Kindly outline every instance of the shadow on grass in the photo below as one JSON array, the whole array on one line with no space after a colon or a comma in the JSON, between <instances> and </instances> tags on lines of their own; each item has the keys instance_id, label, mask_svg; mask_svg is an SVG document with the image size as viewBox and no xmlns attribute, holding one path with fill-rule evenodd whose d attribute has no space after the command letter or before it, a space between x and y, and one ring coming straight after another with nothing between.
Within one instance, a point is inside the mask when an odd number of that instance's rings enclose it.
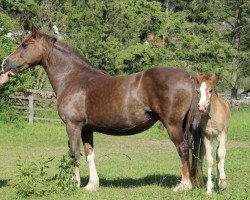
<instances>
[{"instance_id":1,"label":"shadow on grass","mask_svg":"<svg viewBox=\"0 0 250 200\"><path fill-rule=\"evenodd\" d=\"M157 185L171 188L177 185L180 181L180 177L174 176L176 175L162 174L153 174L155 175L150 175L136 179L130 178L125 178L119 177L115 179L109 179L101 178L100 176L100 186L107 187L121 187L125 188L136 187L151 185ZM81 177L81 182L83 185L84 187L88 182L88 178L86 177Z\"/></svg>"},{"instance_id":2,"label":"shadow on grass","mask_svg":"<svg viewBox=\"0 0 250 200\"><path fill-rule=\"evenodd\" d=\"M8 184L8 180L0 180L0 188L4 187Z\"/></svg>"}]
</instances>

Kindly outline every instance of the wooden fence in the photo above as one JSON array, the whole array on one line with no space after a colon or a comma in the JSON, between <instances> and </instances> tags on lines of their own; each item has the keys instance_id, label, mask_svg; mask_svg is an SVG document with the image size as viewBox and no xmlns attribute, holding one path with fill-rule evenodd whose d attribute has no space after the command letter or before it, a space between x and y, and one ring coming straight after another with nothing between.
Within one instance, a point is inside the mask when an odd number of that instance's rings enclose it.
<instances>
[{"instance_id":1,"label":"wooden fence","mask_svg":"<svg viewBox=\"0 0 250 200\"><path fill-rule=\"evenodd\" d=\"M55 99L50 98L50 99L42 97L35 96L32 94L28 95L30 96L14 96L10 97L14 100L14 104L13 106L16 110L20 112L20 114L23 118L27 118L30 124L33 124L34 121L44 121L57 122L61 122L57 114L56 105L56 99L54 98ZM39 112L44 113L52 113L57 117L40 117L35 115Z\"/></svg>"},{"instance_id":2,"label":"wooden fence","mask_svg":"<svg viewBox=\"0 0 250 200\"><path fill-rule=\"evenodd\" d=\"M28 119L29 123L32 124L36 121L41 121L58 122L62 122L57 113L56 104L56 97L54 93L52 92L37 91L33 90L28 90L28 95L24 93L20 93L15 95L11 97L14 101L14 105L13 106L19 113L21 117ZM231 105L237 109L237 107L239 107L244 104L245 105L250 105L250 100L236 100L228 99ZM42 116L41 117L41 113L39 117L38 112L43 113L49 113ZM52 112L54 117L50 117Z\"/></svg>"}]
</instances>

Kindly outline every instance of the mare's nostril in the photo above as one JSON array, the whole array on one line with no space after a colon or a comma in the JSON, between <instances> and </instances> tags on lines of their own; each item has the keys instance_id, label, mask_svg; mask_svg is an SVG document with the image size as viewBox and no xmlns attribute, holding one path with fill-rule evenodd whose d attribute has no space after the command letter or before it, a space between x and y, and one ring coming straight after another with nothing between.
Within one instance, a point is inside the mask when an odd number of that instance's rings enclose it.
<instances>
[{"instance_id":1,"label":"mare's nostril","mask_svg":"<svg viewBox=\"0 0 250 200\"><path fill-rule=\"evenodd\" d=\"M7 65L3 62L1 66L2 70L4 71L6 66Z\"/></svg>"},{"instance_id":2,"label":"mare's nostril","mask_svg":"<svg viewBox=\"0 0 250 200\"><path fill-rule=\"evenodd\" d=\"M2 69L2 70L6 70L6 69L8 66L8 60L4 60L1 65Z\"/></svg>"}]
</instances>

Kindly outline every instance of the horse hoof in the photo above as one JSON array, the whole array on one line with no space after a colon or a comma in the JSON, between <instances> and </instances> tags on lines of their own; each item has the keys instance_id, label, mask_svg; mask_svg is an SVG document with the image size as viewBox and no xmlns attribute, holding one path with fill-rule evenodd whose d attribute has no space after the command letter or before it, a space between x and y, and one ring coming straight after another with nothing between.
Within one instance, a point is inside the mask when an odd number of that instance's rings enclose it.
<instances>
[{"instance_id":1,"label":"horse hoof","mask_svg":"<svg viewBox=\"0 0 250 200\"><path fill-rule=\"evenodd\" d=\"M179 185L177 186L172 190L175 192L177 192L181 190L180 186Z\"/></svg>"},{"instance_id":2,"label":"horse hoof","mask_svg":"<svg viewBox=\"0 0 250 200\"><path fill-rule=\"evenodd\" d=\"M99 189L99 183L97 183L89 182L85 187L86 190L89 191L98 191Z\"/></svg>"},{"instance_id":3,"label":"horse hoof","mask_svg":"<svg viewBox=\"0 0 250 200\"><path fill-rule=\"evenodd\" d=\"M226 189L227 186L226 181L221 181L219 184L219 188L223 190Z\"/></svg>"},{"instance_id":4,"label":"horse hoof","mask_svg":"<svg viewBox=\"0 0 250 200\"><path fill-rule=\"evenodd\" d=\"M208 191L207 192L208 195L212 195L212 190Z\"/></svg>"},{"instance_id":5,"label":"horse hoof","mask_svg":"<svg viewBox=\"0 0 250 200\"><path fill-rule=\"evenodd\" d=\"M173 190L175 192L182 191L186 191L192 189L192 185L190 184L186 184L180 183L180 184L176 186Z\"/></svg>"}]
</instances>

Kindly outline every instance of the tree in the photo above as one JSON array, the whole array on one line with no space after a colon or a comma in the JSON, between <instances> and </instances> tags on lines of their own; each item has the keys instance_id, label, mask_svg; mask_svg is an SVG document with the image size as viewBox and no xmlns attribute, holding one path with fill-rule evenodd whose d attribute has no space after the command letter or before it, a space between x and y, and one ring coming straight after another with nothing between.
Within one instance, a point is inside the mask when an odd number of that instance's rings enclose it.
<instances>
[{"instance_id":1,"label":"tree","mask_svg":"<svg viewBox=\"0 0 250 200\"><path fill-rule=\"evenodd\" d=\"M20 25L20 30L29 30L32 21L43 31L50 34L54 34L53 25L58 26L65 42L75 47L88 60L95 66L112 74L120 74L136 72L153 66L162 65L176 66L187 69L190 73L216 73L218 77L219 92L230 88L235 95L244 79L246 88L250 73L249 66L249 16L249 2L244 0L237 1L233 0L158 0L111 0L107 1L103 0L57 0L53 1L45 0L30 0L26 1L14 0L2 0L0 4L0 11L11 18L16 19ZM45 74L41 68L37 68L33 73L37 80L36 88L42 89L46 83ZM154 35L156 39L147 46L144 43L150 34ZM157 45L159 41L163 42L161 46Z\"/></svg>"},{"instance_id":2,"label":"tree","mask_svg":"<svg viewBox=\"0 0 250 200\"><path fill-rule=\"evenodd\" d=\"M16 47L19 40L20 28L17 21L16 21L10 17L6 14L1 12L0 15L0 63L2 63L3 59L7 57ZM10 102L9 95L14 93L12 92L17 91L19 91L24 89L25 88L33 87L34 85L34 78L32 74L33 73L29 71L29 72L21 75L15 78L12 78L9 83L4 86L0 86L0 112L1 112L6 109L9 109Z\"/></svg>"}]
</instances>

